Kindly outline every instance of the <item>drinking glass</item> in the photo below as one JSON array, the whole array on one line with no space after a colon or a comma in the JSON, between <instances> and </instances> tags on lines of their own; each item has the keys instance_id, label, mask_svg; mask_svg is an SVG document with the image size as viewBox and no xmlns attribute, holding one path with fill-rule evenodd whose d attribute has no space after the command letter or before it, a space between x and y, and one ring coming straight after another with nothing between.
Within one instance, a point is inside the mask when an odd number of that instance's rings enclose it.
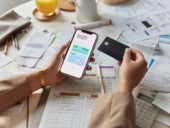
<instances>
[{"instance_id":1,"label":"drinking glass","mask_svg":"<svg viewBox=\"0 0 170 128\"><path fill-rule=\"evenodd\" d=\"M58 5L58 1L56 0L35 0L35 3L37 8L42 14L46 16L50 16L54 15Z\"/></svg>"}]
</instances>

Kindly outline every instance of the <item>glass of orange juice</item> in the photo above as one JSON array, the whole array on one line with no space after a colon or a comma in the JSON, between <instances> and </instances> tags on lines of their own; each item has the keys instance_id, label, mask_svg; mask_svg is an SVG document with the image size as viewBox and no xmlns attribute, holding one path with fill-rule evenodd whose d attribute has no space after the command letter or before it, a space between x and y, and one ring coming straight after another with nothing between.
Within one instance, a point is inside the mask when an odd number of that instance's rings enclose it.
<instances>
[{"instance_id":1,"label":"glass of orange juice","mask_svg":"<svg viewBox=\"0 0 170 128\"><path fill-rule=\"evenodd\" d=\"M57 10L58 2L57 0L35 0L36 6L39 11L44 15L46 16L50 16L54 14L55 14L56 8Z\"/></svg>"}]
</instances>

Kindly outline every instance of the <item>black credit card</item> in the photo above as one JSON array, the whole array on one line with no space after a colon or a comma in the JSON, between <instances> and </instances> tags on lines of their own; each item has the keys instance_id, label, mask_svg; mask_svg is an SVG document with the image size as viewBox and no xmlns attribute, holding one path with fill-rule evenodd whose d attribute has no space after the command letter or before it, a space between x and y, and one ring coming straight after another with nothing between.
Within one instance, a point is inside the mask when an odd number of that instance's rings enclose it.
<instances>
[{"instance_id":1,"label":"black credit card","mask_svg":"<svg viewBox=\"0 0 170 128\"><path fill-rule=\"evenodd\" d=\"M114 58L119 61L121 61L123 58L124 53L126 48L129 48L129 46L123 44L109 37L106 37L99 47L98 46L98 50L99 50L108 55Z\"/></svg>"}]
</instances>

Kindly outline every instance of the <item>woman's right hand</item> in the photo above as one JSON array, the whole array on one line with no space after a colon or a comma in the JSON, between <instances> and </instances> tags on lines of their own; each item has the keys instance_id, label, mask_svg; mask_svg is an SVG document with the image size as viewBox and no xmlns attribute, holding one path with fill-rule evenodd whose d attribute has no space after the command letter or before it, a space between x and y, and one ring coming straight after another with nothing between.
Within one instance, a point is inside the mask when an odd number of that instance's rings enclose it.
<instances>
[{"instance_id":1,"label":"woman's right hand","mask_svg":"<svg viewBox=\"0 0 170 128\"><path fill-rule=\"evenodd\" d=\"M143 55L143 54L136 50L135 49L127 48L125 51L123 58L123 61L121 63L119 73L119 79L118 84L117 91L124 92L132 92L133 89L137 86L144 76L147 71L147 63Z\"/></svg>"}]
</instances>

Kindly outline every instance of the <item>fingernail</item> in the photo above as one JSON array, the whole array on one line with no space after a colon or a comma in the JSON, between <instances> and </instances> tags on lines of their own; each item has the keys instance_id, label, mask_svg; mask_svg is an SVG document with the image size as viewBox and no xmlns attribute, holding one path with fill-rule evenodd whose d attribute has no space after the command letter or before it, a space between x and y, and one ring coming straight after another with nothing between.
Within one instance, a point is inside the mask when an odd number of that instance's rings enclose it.
<instances>
[{"instance_id":1,"label":"fingernail","mask_svg":"<svg viewBox=\"0 0 170 128\"><path fill-rule=\"evenodd\" d=\"M131 49L127 48L126 47L125 52L129 52L129 50Z\"/></svg>"}]
</instances>

